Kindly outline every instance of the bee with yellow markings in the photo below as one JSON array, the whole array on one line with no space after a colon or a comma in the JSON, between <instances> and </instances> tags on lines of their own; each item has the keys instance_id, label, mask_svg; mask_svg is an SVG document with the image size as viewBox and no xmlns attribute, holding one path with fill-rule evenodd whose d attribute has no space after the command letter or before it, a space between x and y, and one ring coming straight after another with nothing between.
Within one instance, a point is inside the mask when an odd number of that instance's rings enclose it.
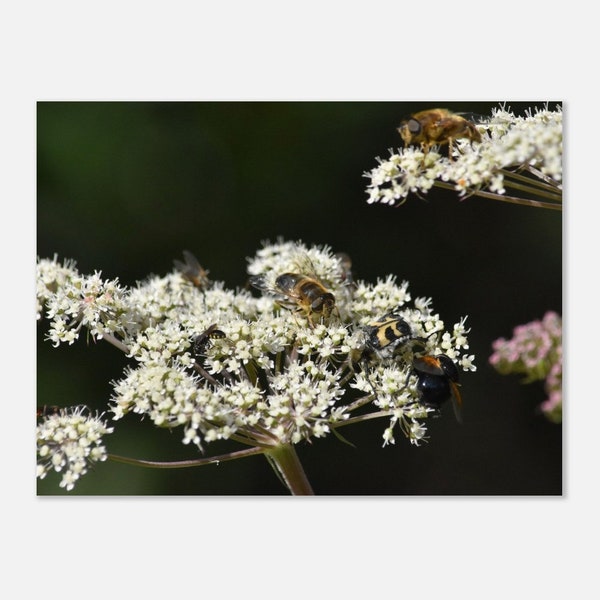
<instances>
[{"instance_id":1,"label":"bee with yellow markings","mask_svg":"<svg viewBox=\"0 0 600 600\"><path fill-rule=\"evenodd\" d=\"M219 386L218 382L204 367L204 363L207 356L207 352L210 347L212 340L221 339L226 339L226 334L222 331L216 328L218 324L214 323L199 334L194 337L192 348L192 354L195 361L192 366L195 371L214 386ZM232 377L228 373L227 377ZM221 373L226 374L224 370Z\"/></svg>"},{"instance_id":2,"label":"bee with yellow markings","mask_svg":"<svg viewBox=\"0 0 600 600\"><path fill-rule=\"evenodd\" d=\"M183 255L185 263L176 259L173 261L174 265L186 279L190 281L194 286L200 289L204 289L209 286L210 281L208 278L208 271L204 269L196 258L191 252L184 250Z\"/></svg>"},{"instance_id":3,"label":"bee with yellow markings","mask_svg":"<svg viewBox=\"0 0 600 600\"><path fill-rule=\"evenodd\" d=\"M461 414L462 406L462 399L459 388L459 372L455 363L447 355L442 354L438 355L429 355L413 358L413 371L418 380L417 389L421 395L421 403L437 409L450 398L458 422L462 422Z\"/></svg>"},{"instance_id":4,"label":"bee with yellow markings","mask_svg":"<svg viewBox=\"0 0 600 600\"><path fill-rule=\"evenodd\" d=\"M264 276L254 276L250 278L250 284L257 289L273 294L284 308L291 309L307 318L310 326L314 328L314 318L328 320L335 308L335 297L317 278L297 273L288 272L280 275L276 278L273 286L268 285Z\"/></svg>"},{"instance_id":5,"label":"bee with yellow markings","mask_svg":"<svg viewBox=\"0 0 600 600\"><path fill-rule=\"evenodd\" d=\"M411 328L405 320L395 312L390 312L378 319L362 327L363 338L364 340L362 348L353 351L351 358L353 364L361 363L366 367L369 361L375 358L382 360L393 358L396 349L413 339L413 333Z\"/></svg>"},{"instance_id":6,"label":"bee with yellow markings","mask_svg":"<svg viewBox=\"0 0 600 600\"><path fill-rule=\"evenodd\" d=\"M365 350L367 354L374 354L382 358L390 358L398 347L406 343L413 338L413 333L411 327L404 319L394 312L390 312L376 321L374 321L363 327L363 331L365 336Z\"/></svg>"},{"instance_id":7,"label":"bee with yellow markings","mask_svg":"<svg viewBox=\"0 0 600 600\"><path fill-rule=\"evenodd\" d=\"M454 140L461 139L466 139L477 142L482 142L481 134L472 122L461 116L446 109L437 108L417 112L401 122L398 131L406 146L420 144L425 155L433 145L448 145L449 158L452 159L452 145Z\"/></svg>"},{"instance_id":8,"label":"bee with yellow markings","mask_svg":"<svg viewBox=\"0 0 600 600\"><path fill-rule=\"evenodd\" d=\"M222 331L216 328L218 324L214 323L194 338L193 347L194 356L198 357L204 355L210 344L211 340L220 339L224 339L227 335Z\"/></svg>"}]
</instances>

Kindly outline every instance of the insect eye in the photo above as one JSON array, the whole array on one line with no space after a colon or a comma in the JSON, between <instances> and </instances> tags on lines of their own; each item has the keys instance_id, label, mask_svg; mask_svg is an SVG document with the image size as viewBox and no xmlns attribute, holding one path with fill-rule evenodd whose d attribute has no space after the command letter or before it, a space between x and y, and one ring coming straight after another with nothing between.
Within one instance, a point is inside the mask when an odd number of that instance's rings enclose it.
<instances>
[{"instance_id":1,"label":"insect eye","mask_svg":"<svg viewBox=\"0 0 600 600\"><path fill-rule=\"evenodd\" d=\"M410 119L407 124L407 126L410 132L414 134L417 133L421 132L421 127L420 123L416 120L414 119Z\"/></svg>"}]
</instances>

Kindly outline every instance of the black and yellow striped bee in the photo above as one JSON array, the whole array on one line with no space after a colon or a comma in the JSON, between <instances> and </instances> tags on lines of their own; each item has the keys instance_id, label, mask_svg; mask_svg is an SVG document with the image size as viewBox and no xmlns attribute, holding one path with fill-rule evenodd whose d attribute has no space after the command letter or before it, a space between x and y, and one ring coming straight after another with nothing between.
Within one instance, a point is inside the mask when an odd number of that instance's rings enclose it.
<instances>
[{"instance_id":1,"label":"black and yellow striped bee","mask_svg":"<svg viewBox=\"0 0 600 600\"><path fill-rule=\"evenodd\" d=\"M447 400L451 399L455 415L458 421L461 422L462 399L459 389L459 372L455 363L447 355L442 354L438 355L429 355L413 358L413 371L418 380L417 389L421 396L421 404L438 409Z\"/></svg>"},{"instance_id":2,"label":"black and yellow striped bee","mask_svg":"<svg viewBox=\"0 0 600 600\"><path fill-rule=\"evenodd\" d=\"M173 261L174 265L181 273L188 280L196 287L200 289L204 289L209 286L210 281L207 276L209 272L202 267L197 259L191 252L184 250L183 255L185 263L176 259Z\"/></svg>"},{"instance_id":3,"label":"black and yellow striped bee","mask_svg":"<svg viewBox=\"0 0 600 600\"><path fill-rule=\"evenodd\" d=\"M301 274L288 272L278 276L275 281L273 286L268 285L264 276L254 276L250 278L250 284L261 291L266 291L276 296L278 302L285 308L292 309L306 317L310 326L314 328L314 317L328 320L335 308L335 296L316 278Z\"/></svg>"}]
</instances>

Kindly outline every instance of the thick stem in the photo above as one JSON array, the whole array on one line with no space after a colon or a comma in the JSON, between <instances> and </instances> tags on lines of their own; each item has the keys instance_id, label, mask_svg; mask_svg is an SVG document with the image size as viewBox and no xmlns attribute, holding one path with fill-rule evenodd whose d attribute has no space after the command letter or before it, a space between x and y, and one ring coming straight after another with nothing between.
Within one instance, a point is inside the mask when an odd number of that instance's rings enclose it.
<instances>
[{"instance_id":1,"label":"thick stem","mask_svg":"<svg viewBox=\"0 0 600 600\"><path fill-rule=\"evenodd\" d=\"M293 445L289 444L283 444L266 451L265 454L282 479L289 490L293 495L315 495L303 469Z\"/></svg>"}]
</instances>

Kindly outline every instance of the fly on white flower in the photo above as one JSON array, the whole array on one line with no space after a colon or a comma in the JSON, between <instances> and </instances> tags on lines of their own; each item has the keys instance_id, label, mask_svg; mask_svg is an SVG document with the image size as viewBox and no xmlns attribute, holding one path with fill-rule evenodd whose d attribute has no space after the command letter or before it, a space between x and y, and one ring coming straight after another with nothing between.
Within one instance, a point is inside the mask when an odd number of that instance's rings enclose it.
<instances>
[{"instance_id":1,"label":"fly on white flower","mask_svg":"<svg viewBox=\"0 0 600 600\"><path fill-rule=\"evenodd\" d=\"M318 279L297 273L287 272L276 277L273 285L268 284L265 276L254 276L250 278L250 284L262 291L272 293L283 307L291 309L305 317L311 327L315 327L315 321L328 321L334 311L336 303L334 296Z\"/></svg>"},{"instance_id":2,"label":"fly on white flower","mask_svg":"<svg viewBox=\"0 0 600 600\"><path fill-rule=\"evenodd\" d=\"M200 285L189 285L199 268L187 252L185 265L164 277L154 277L129 290L103 280L98 272L91 276L62 270L60 283L54 283L59 268L46 264L43 270L54 281L40 287L39 301L45 308L56 345L77 340L55 332L102 331L102 337L134 361L116 383L110 405L115 422L131 412L145 418L157 427L180 430L182 441L205 453L212 441L225 440L242 445L241 456L262 451L272 458L283 448L334 433L341 428L373 418L389 418L382 444L394 444L394 432L401 431L414 445L426 440L424 421L458 388L458 369L474 370L473 357L464 355L468 342L464 319L447 329L428 298L411 298L406 281L398 282L393 274L372 284L353 277L347 255L334 253L327 247L307 247L301 242L265 244L247 264L251 283L264 294L260 298L243 289L228 290L222 282L199 279ZM108 457L100 444L88 455L84 450L110 431L103 423L87 418L79 412L70 416L49 408L38 429L41 478L49 469L66 470L63 485L70 490L91 461ZM94 300L82 311L82 289ZM81 445L62 445L66 434Z\"/></svg>"},{"instance_id":3,"label":"fly on white flower","mask_svg":"<svg viewBox=\"0 0 600 600\"><path fill-rule=\"evenodd\" d=\"M202 267L196 257L190 251L184 250L183 255L185 263L175 259L173 262L175 266L187 280L188 280L195 286L202 289L207 288L210 282L208 278L209 272Z\"/></svg>"},{"instance_id":4,"label":"fly on white flower","mask_svg":"<svg viewBox=\"0 0 600 600\"><path fill-rule=\"evenodd\" d=\"M463 116L452 112L446 109L437 108L420 111L401 122L398 131L406 145L420 145L426 155L433 145L448 145L448 157L452 161L453 140L464 139L477 142L482 142L481 135L474 124Z\"/></svg>"},{"instance_id":5,"label":"fly on white flower","mask_svg":"<svg viewBox=\"0 0 600 600\"><path fill-rule=\"evenodd\" d=\"M435 187L457 191L458 198L465 199L470 196L480 196L505 202L562 211L562 106L550 111L547 107L528 111L524 117L517 116L504 108L493 110L491 116L479 118L475 123L460 114L441 109L432 109L419 112L405 119L398 130L406 146L384 160L377 158L379 165L364 175L371 180L366 191L368 195L367 203L381 203L396 206L403 204L409 196L423 197ZM438 147L448 144L449 154L445 157ZM513 195L507 194L506 188L516 190Z\"/></svg>"},{"instance_id":6,"label":"fly on white flower","mask_svg":"<svg viewBox=\"0 0 600 600\"><path fill-rule=\"evenodd\" d=\"M421 395L421 404L438 409L444 403L451 399L455 415L458 422L462 422L462 399L459 388L459 372L456 364L447 355L442 354L434 356L428 355L415 357L413 361L413 369L418 378L417 389Z\"/></svg>"}]
</instances>

